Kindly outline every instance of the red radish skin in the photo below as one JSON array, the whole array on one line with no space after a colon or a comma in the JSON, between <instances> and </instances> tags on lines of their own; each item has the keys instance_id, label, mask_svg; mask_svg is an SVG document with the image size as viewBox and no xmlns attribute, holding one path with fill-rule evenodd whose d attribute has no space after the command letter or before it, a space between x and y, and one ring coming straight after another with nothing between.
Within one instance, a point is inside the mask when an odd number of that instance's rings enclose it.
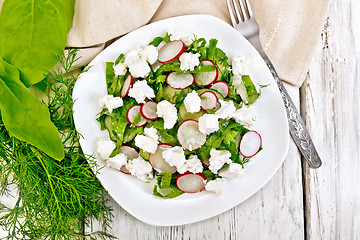
<instances>
[{"instance_id":1,"label":"red radish skin","mask_svg":"<svg viewBox=\"0 0 360 240\"><path fill-rule=\"evenodd\" d=\"M122 88L120 94L121 97L123 97L127 96L131 87L133 83L134 79L132 75L129 75L125 80Z\"/></svg>"},{"instance_id":2,"label":"red radish skin","mask_svg":"<svg viewBox=\"0 0 360 240\"><path fill-rule=\"evenodd\" d=\"M205 87L209 86L218 79L218 70L216 66L212 61L208 60L203 60L202 63L204 65L214 65L215 67L215 71L195 74L195 83L200 86Z\"/></svg>"},{"instance_id":3,"label":"red radish skin","mask_svg":"<svg viewBox=\"0 0 360 240\"><path fill-rule=\"evenodd\" d=\"M208 168L210 165L209 160L207 159L203 161L202 160L203 165Z\"/></svg>"},{"instance_id":4,"label":"red radish skin","mask_svg":"<svg viewBox=\"0 0 360 240\"><path fill-rule=\"evenodd\" d=\"M206 178L202 173L198 173L194 174L194 173L187 172L185 173L180 175L176 177L176 184L178 188L182 191L186 193L196 193L202 191L205 187L205 182Z\"/></svg>"},{"instance_id":5,"label":"red radish skin","mask_svg":"<svg viewBox=\"0 0 360 240\"><path fill-rule=\"evenodd\" d=\"M131 160L138 157L138 153L135 148L128 146L121 146L119 152L119 153L123 153L127 156L128 160ZM130 173L126 167L127 166L122 166L120 170L122 173L126 174L130 174Z\"/></svg>"},{"instance_id":6,"label":"red radish skin","mask_svg":"<svg viewBox=\"0 0 360 240\"><path fill-rule=\"evenodd\" d=\"M171 41L165 44L160 48L158 56L158 61L161 63L167 63L171 62L180 57L180 56L186 49L186 45L180 40L174 40L176 41Z\"/></svg>"},{"instance_id":7,"label":"red radish skin","mask_svg":"<svg viewBox=\"0 0 360 240\"><path fill-rule=\"evenodd\" d=\"M126 115L126 118L129 123L132 124L134 120L138 113L140 113L141 106L139 105L135 105L130 108L129 109ZM147 123L146 119L141 116L141 119L138 125L134 126L136 127L140 127L143 126Z\"/></svg>"},{"instance_id":8,"label":"red radish skin","mask_svg":"<svg viewBox=\"0 0 360 240\"><path fill-rule=\"evenodd\" d=\"M169 73L166 79L166 81L172 88L177 89L184 89L190 86L194 83L195 79L195 77L190 73L186 73L172 72L170 73Z\"/></svg>"},{"instance_id":9,"label":"red radish skin","mask_svg":"<svg viewBox=\"0 0 360 240\"><path fill-rule=\"evenodd\" d=\"M157 112L157 103L153 101L147 101L141 106L140 110L141 114L145 119L150 120L156 120L158 117Z\"/></svg>"},{"instance_id":10,"label":"red radish skin","mask_svg":"<svg viewBox=\"0 0 360 240\"><path fill-rule=\"evenodd\" d=\"M210 88L211 89L218 91L225 99L229 94L229 87L227 83L223 81L218 81L214 83L213 84Z\"/></svg>"},{"instance_id":11,"label":"red radish skin","mask_svg":"<svg viewBox=\"0 0 360 240\"><path fill-rule=\"evenodd\" d=\"M177 138L182 147L188 150L192 151L197 149L204 145L206 141L206 135L199 131L198 121L190 119L187 120L183 121L179 126L177 132ZM189 144L189 140L195 141L193 144ZM193 145L192 147L190 146Z\"/></svg>"},{"instance_id":12,"label":"red radish skin","mask_svg":"<svg viewBox=\"0 0 360 240\"><path fill-rule=\"evenodd\" d=\"M176 167L172 167L166 162L162 156L162 152L167 148L173 147L172 145L164 143L160 143L158 146L158 148L155 153L150 153L149 158L149 162L154 169L159 172L170 172L174 173L178 171L177 170ZM166 148L162 150L163 147L165 147Z\"/></svg>"},{"instance_id":13,"label":"red radish skin","mask_svg":"<svg viewBox=\"0 0 360 240\"><path fill-rule=\"evenodd\" d=\"M240 142L239 148L241 155L247 158L250 158L254 156L258 153L260 149L262 144L262 140L261 135L257 132L253 130L246 132L243 136Z\"/></svg>"},{"instance_id":14,"label":"red radish skin","mask_svg":"<svg viewBox=\"0 0 360 240\"><path fill-rule=\"evenodd\" d=\"M215 109L218 103L218 99L215 93L210 91L206 91L201 94L200 93L200 97L205 97L208 99L202 99L201 102L201 109L205 111L208 109Z\"/></svg>"}]
</instances>

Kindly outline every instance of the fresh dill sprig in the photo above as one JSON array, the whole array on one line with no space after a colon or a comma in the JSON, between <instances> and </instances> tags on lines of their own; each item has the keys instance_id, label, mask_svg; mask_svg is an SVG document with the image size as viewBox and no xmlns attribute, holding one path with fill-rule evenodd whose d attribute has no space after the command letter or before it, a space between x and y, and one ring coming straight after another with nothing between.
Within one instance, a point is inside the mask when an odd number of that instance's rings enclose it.
<instances>
[{"instance_id":1,"label":"fresh dill sprig","mask_svg":"<svg viewBox=\"0 0 360 240\"><path fill-rule=\"evenodd\" d=\"M72 113L73 103L71 95L77 78L69 72L75 68L76 56L76 50L71 50L60 62L64 70L50 73L47 80L48 92L46 102L50 112L51 119L60 132L65 149L65 158L61 161L54 160L28 143L21 141L8 134L0 117L0 195L9 194L9 187L12 183L17 185L19 197L14 208L10 209L0 203L0 226L8 232L8 239L81 239L85 237L95 239L108 239L113 237L106 232L110 225L111 217L111 210L107 205L106 192L92 171L100 170L91 157L86 158L78 145L78 134L75 129ZM88 226L93 218L102 223L103 231L89 235L84 233L84 226Z\"/></svg>"}]
</instances>

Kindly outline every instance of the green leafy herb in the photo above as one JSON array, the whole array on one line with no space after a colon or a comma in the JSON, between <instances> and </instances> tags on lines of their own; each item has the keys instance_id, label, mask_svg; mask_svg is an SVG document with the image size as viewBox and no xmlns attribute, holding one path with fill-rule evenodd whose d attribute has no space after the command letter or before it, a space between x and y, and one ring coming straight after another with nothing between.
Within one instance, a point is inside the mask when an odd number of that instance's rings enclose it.
<instances>
[{"instance_id":1,"label":"green leafy herb","mask_svg":"<svg viewBox=\"0 0 360 240\"><path fill-rule=\"evenodd\" d=\"M63 149L59 135L56 131L55 127L49 120L49 114L45 106L41 102L31 95L25 87L29 87L43 80L58 61L63 52L66 42L67 33L71 26L74 11L73 6L74 0L40 0L36 1L28 0L8 0L3 3L0 16L0 65L3 70L8 70L11 72L2 74L1 81L0 109L5 127L17 138L30 143L55 159L60 160L64 157Z\"/></svg>"},{"instance_id":2,"label":"green leafy herb","mask_svg":"<svg viewBox=\"0 0 360 240\"><path fill-rule=\"evenodd\" d=\"M98 172L99 168L91 156L85 157L78 144L78 134L75 129L72 113L73 105L72 92L77 77L70 74L74 67L76 59L76 50L71 50L65 60L61 62L65 70L65 74L59 71L51 73L47 83L49 91L45 97L45 101L49 110L51 119L58 129L61 135L62 142L65 147L65 158L60 162L55 160L24 141L21 141L9 133L0 118L0 195L7 194L10 184L17 184L19 197L14 208L10 209L0 204L0 226L9 232L7 239L17 239L21 236L25 239L81 239L85 238L84 225L89 227L91 219L95 219L102 224L104 231L88 236L92 238L108 238L112 237L105 232L109 226L111 214L110 210L107 206L106 192L92 171Z\"/></svg>"},{"instance_id":3,"label":"green leafy herb","mask_svg":"<svg viewBox=\"0 0 360 240\"><path fill-rule=\"evenodd\" d=\"M66 15L63 6L67 6L72 2L63 0L61 4L59 0L40 0L36 1L26 0L5 0L2 6L0 18L0 56L7 62L19 69L21 76L21 81L28 87L42 80L57 63L63 52L66 42L67 33L72 21L73 5L66 8Z\"/></svg>"},{"instance_id":4,"label":"green leafy herb","mask_svg":"<svg viewBox=\"0 0 360 240\"><path fill-rule=\"evenodd\" d=\"M163 41L168 42L170 42L170 36L167 32L165 36L166 37L156 37L147 45L152 45L156 47L160 45L159 44Z\"/></svg>"},{"instance_id":5,"label":"green leafy herb","mask_svg":"<svg viewBox=\"0 0 360 240\"><path fill-rule=\"evenodd\" d=\"M250 77L247 75L242 75L242 80L244 84L246 90L247 96L247 104L251 104L255 102L260 96L260 92L258 92L255 85L252 81Z\"/></svg>"},{"instance_id":6,"label":"green leafy herb","mask_svg":"<svg viewBox=\"0 0 360 240\"><path fill-rule=\"evenodd\" d=\"M42 150L57 160L61 160L64 156L64 150L59 133L51 121L49 111L44 103L40 102L19 80L19 72L15 67L7 63L0 58L0 102L1 116L5 126L11 134L15 136L22 141L26 141Z\"/></svg>"}]
</instances>

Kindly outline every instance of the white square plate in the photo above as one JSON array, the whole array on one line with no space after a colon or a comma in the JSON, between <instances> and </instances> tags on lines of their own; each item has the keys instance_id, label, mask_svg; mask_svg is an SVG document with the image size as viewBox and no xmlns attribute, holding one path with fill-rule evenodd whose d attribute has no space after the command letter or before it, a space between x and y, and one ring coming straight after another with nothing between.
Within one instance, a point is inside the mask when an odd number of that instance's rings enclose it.
<instances>
[{"instance_id":1,"label":"white square plate","mask_svg":"<svg viewBox=\"0 0 360 240\"><path fill-rule=\"evenodd\" d=\"M212 217L230 209L247 199L267 183L280 167L287 153L289 141L288 125L285 111L279 91L273 78L265 63L259 54L245 38L225 22L215 17L204 15L187 15L159 21L140 28L122 37L109 46L102 52L89 64L90 70L80 76L76 83L73 94L74 104L74 117L76 129L81 135L80 143L84 154L93 155L96 151L96 143L98 139L107 137L109 133L100 130L100 124L96 121L97 115L101 110L98 104L98 99L107 94L105 75L105 62L114 61L120 53L125 53L137 47L145 47L155 36L163 36L167 30L181 31L203 37L208 40L212 38L218 39L218 47L225 51L229 58L233 56L246 56L251 60L248 70L253 81L262 84L269 84L269 86L262 89L262 95L255 103L257 115L257 120L252 128L261 134L263 141L263 149L245 165L245 173L243 177L231 180L220 196L206 191L193 194L185 194L173 199L162 199L152 195L153 183L145 183L135 178L108 167L102 168L97 176L103 186L117 203L133 216L142 221L151 225L166 226L187 224L203 220ZM100 166L104 166L104 160L95 159Z\"/></svg>"}]
</instances>

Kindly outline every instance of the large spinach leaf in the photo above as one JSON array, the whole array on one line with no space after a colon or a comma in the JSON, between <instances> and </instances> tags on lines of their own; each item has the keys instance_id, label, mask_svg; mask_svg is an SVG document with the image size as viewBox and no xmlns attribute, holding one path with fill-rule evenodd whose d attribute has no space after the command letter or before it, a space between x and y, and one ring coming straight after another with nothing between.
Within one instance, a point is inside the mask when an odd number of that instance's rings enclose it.
<instances>
[{"instance_id":1,"label":"large spinach leaf","mask_svg":"<svg viewBox=\"0 0 360 240\"><path fill-rule=\"evenodd\" d=\"M51 0L6 0L3 4L0 17L0 57L20 70L20 80L28 87L42 80L56 64L63 52L66 43L66 39L69 26L67 16L70 20L72 13L68 5L73 1L67 0ZM65 15L63 6L67 6Z\"/></svg>"},{"instance_id":2,"label":"large spinach leaf","mask_svg":"<svg viewBox=\"0 0 360 240\"><path fill-rule=\"evenodd\" d=\"M51 123L50 116L48 109L45 104L41 102L27 89L19 79L19 71L13 66L7 63L0 58L0 104L1 116L8 131L20 140L24 140L37 147L52 157L59 160L64 157L63 145L56 127Z\"/></svg>"}]
</instances>

